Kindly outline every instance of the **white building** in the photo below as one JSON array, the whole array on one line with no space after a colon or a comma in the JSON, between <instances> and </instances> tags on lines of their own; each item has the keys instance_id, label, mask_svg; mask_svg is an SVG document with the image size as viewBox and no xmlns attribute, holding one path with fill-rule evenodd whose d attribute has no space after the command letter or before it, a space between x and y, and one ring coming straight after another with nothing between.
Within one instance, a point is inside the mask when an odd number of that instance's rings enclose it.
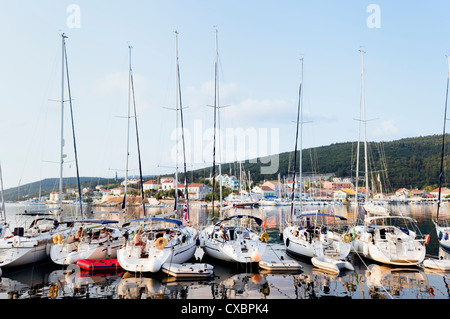
<instances>
[{"instance_id":1,"label":"white building","mask_svg":"<svg viewBox=\"0 0 450 319\"><path fill-rule=\"evenodd\" d=\"M149 190L154 190L158 189L162 187L162 185L157 183L157 182L153 180L150 180L144 183L143 184L143 189L144 191Z\"/></svg>"},{"instance_id":2,"label":"white building","mask_svg":"<svg viewBox=\"0 0 450 319\"><path fill-rule=\"evenodd\" d=\"M192 183L188 184L188 191L189 199L196 200L203 200L207 194L212 192L212 187L199 183Z\"/></svg>"}]
</instances>

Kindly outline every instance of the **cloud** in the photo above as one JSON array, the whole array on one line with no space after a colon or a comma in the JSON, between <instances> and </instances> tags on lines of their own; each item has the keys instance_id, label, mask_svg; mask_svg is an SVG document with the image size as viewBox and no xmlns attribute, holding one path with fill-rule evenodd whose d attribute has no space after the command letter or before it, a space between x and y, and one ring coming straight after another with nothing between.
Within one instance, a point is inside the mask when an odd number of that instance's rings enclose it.
<instances>
[{"instance_id":1,"label":"cloud","mask_svg":"<svg viewBox=\"0 0 450 319\"><path fill-rule=\"evenodd\" d=\"M397 134L399 133L399 129L396 125L394 120L388 120L386 121L381 121L380 125L377 126L373 131L373 136L377 138L392 138Z\"/></svg>"}]
</instances>

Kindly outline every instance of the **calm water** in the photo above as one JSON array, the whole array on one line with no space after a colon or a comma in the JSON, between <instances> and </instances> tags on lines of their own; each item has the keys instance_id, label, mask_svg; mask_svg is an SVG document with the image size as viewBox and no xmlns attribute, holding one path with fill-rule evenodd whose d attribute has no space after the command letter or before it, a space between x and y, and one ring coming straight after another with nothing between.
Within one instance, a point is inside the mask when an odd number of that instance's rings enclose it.
<instances>
[{"instance_id":1,"label":"calm water","mask_svg":"<svg viewBox=\"0 0 450 319\"><path fill-rule=\"evenodd\" d=\"M351 254L349 258L355 268L355 271L344 271L337 275L330 275L320 270L307 261L299 260L304 267L302 271L296 273L270 272L233 265L219 263L204 256L201 249L197 249L196 258L215 266L215 276L209 280L177 280L165 274L141 275L127 272L95 274L80 270L77 266L61 267L49 261L41 264L18 269L4 269L0 284L0 299L18 299L41 298L72 299L78 298L89 299L212 299L316 299L320 298L373 299L448 299L450 295L450 273L440 273L417 267L400 268L375 264ZM286 207L265 207L253 209L241 209L236 212L268 218L269 246L263 259L276 260L281 256L287 258L279 234L285 224L290 208ZM414 217L417 221L422 234L431 234L431 239L426 251L429 256L448 255L438 247L436 235L431 220L435 216L436 204L415 205L390 205L389 207L394 213ZM191 212L191 222L200 228L219 216L211 216L211 212L202 207L192 207ZM349 206L316 205L310 207L325 212L333 211L350 219L354 218L353 208ZM7 219L13 225L20 222L17 214L33 207L20 204L7 204ZM123 216L118 214L91 214L92 208L88 207L89 218L114 218L122 221ZM77 215L78 206L66 205L64 209L64 219ZM127 218L139 217L142 211L135 208ZM152 215L165 212L171 209L151 208ZM447 216L450 210L446 203L442 209L442 214Z\"/></svg>"}]
</instances>

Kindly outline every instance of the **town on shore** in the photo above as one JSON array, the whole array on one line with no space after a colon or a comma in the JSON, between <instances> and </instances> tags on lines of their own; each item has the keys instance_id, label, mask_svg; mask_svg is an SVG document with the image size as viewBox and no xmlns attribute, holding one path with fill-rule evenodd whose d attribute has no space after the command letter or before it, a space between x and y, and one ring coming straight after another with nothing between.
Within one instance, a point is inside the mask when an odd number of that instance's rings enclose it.
<instances>
[{"instance_id":1,"label":"town on shore","mask_svg":"<svg viewBox=\"0 0 450 319\"><path fill-rule=\"evenodd\" d=\"M300 199L300 189L302 189L302 199L306 202L322 202L344 204L349 204L355 202L356 187L354 182L349 178L339 178L329 174L318 175L302 179L302 182L296 181L294 187L292 179L288 181L276 180L265 180L256 184L249 179L241 178L242 182L235 176L222 174L215 177L215 200L230 204L241 202L251 202L269 205L285 204L292 200L292 193L294 189L296 199ZM201 178L197 183L188 183L187 187L181 183L177 183L175 177L160 177L147 179L142 185L146 206L164 206L173 204L176 191L180 199L186 199L185 193L187 188L189 205L211 205L212 197L212 178ZM127 188L127 205L142 205L140 178L131 178L123 181L107 185L98 185L93 189L89 187L82 188L82 197L84 202L97 206L115 206L122 203L125 190ZM424 189L414 189L400 188L390 193L368 189L364 185L357 188L358 200L363 201L368 196L378 204L399 203L427 203L436 202L439 194L439 188L429 186ZM62 195L55 191L50 193L48 197L41 197L39 201L48 203L58 203L61 196L64 203L72 203L78 201L78 192L76 188L65 188ZM450 194L450 188L441 187L441 199L445 201ZM27 201L38 201L38 197Z\"/></svg>"}]
</instances>

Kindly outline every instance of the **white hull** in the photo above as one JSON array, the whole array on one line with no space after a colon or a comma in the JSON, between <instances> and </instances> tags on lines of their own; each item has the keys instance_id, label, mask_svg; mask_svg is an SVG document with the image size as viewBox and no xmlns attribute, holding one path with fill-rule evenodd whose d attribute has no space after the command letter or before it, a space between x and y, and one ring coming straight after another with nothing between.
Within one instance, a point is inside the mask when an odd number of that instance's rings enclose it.
<instances>
[{"instance_id":1,"label":"white hull","mask_svg":"<svg viewBox=\"0 0 450 319\"><path fill-rule=\"evenodd\" d=\"M424 267L431 269L443 271L450 271L450 260L430 259L425 259L423 263Z\"/></svg>"},{"instance_id":2,"label":"white hull","mask_svg":"<svg viewBox=\"0 0 450 319\"><path fill-rule=\"evenodd\" d=\"M343 241L341 236L329 231L325 234L315 235L310 241L310 236L305 229L298 230L298 226L289 226L283 230L283 241L286 247L286 250L291 253L302 257L309 258L326 255L330 255L339 259L343 259L347 257L350 252L351 244Z\"/></svg>"},{"instance_id":3,"label":"white hull","mask_svg":"<svg viewBox=\"0 0 450 319\"><path fill-rule=\"evenodd\" d=\"M55 264L64 265L76 264L78 260L85 259L101 260L102 259L116 258L118 249L122 246L122 242L118 240L104 245L100 245L97 243L88 244L90 243L83 243L79 244L77 249L74 250L74 244L53 244L50 250L50 257Z\"/></svg>"},{"instance_id":4,"label":"white hull","mask_svg":"<svg viewBox=\"0 0 450 319\"><path fill-rule=\"evenodd\" d=\"M317 267L330 272L335 273L340 273L340 271L345 269L348 270L354 270L354 267L347 261L345 261L329 257L323 256L319 257L313 257L311 260L312 264Z\"/></svg>"},{"instance_id":5,"label":"white hull","mask_svg":"<svg viewBox=\"0 0 450 319\"><path fill-rule=\"evenodd\" d=\"M183 228L183 234L188 235L185 243L180 240L171 244L167 244L164 248L160 249L156 246L154 241L147 243L145 249L143 250L142 246L135 246L131 243L127 243L125 247L119 249L117 253L117 258L120 265L124 270L132 272L157 272L161 270L161 266L165 263L172 263L181 264L188 261L193 257L196 250L196 241L198 234L194 228L188 227Z\"/></svg>"},{"instance_id":6,"label":"white hull","mask_svg":"<svg viewBox=\"0 0 450 319\"><path fill-rule=\"evenodd\" d=\"M67 236L57 243L53 243L50 252L50 257L55 264L64 265L76 264L78 260L85 259L90 259L97 260L113 258L117 258L117 251L123 244L122 240L123 236L122 231L116 228L108 228L109 232L109 235L101 234L99 239L97 236L94 240L90 235L85 234L80 241L75 241L73 234Z\"/></svg>"},{"instance_id":7,"label":"white hull","mask_svg":"<svg viewBox=\"0 0 450 319\"><path fill-rule=\"evenodd\" d=\"M21 266L29 264L36 263L46 260L49 256L48 251L49 251L50 243L43 242L39 243L37 241L34 243L29 243L33 246L29 247L25 247L28 245L17 246L19 247L1 248L0 251L0 267L12 267Z\"/></svg>"},{"instance_id":8,"label":"white hull","mask_svg":"<svg viewBox=\"0 0 450 319\"><path fill-rule=\"evenodd\" d=\"M355 252L366 258L370 259L374 261L390 265L403 266L409 266L421 264L425 257L426 249L424 245L421 241L415 239L415 234L407 235L397 228L391 227L392 232L381 235L379 229L377 229L373 232L369 232L369 226L355 226L354 231L356 237L352 244Z\"/></svg>"},{"instance_id":9,"label":"white hull","mask_svg":"<svg viewBox=\"0 0 450 319\"><path fill-rule=\"evenodd\" d=\"M163 264L161 268L163 272L175 277L184 278L200 277L202 278L209 277L213 276L214 272L213 270L214 268L212 265L204 263L185 263L181 264L173 263L166 263L168 264Z\"/></svg>"},{"instance_id":10,"label":"white hull","mask_svg":"<svg viewBox=\"0 0 450 319\"><path fill-rule=\"evenodd\" d=\"M245 238L240 235L233 236L228 240L224 240L216 236L217 234L214 230L214 224L204 229L200 234L200 245L208 256L222 261L244 263L259 262L266 248L266 243L260 241L259 237L255 234L251 232L251 237ZM237 227L234 232L237 234L239 229Z\"/></svg>"},{"instance_id":11,"label":"white hull","mask_svg":"<svg viewBox=\"0 0 450 319\"><path fill-rule=\"evenodd\" d=\"M0 267L15 267L44 261L49 258L50 248L53 241L52 236L57 233L69 232L67 228L62 228L55 232L51 232L35 233L36 230L27 231L23 237L18 235L8 238L0 238Z\"/></svg>"}]
</instances>

